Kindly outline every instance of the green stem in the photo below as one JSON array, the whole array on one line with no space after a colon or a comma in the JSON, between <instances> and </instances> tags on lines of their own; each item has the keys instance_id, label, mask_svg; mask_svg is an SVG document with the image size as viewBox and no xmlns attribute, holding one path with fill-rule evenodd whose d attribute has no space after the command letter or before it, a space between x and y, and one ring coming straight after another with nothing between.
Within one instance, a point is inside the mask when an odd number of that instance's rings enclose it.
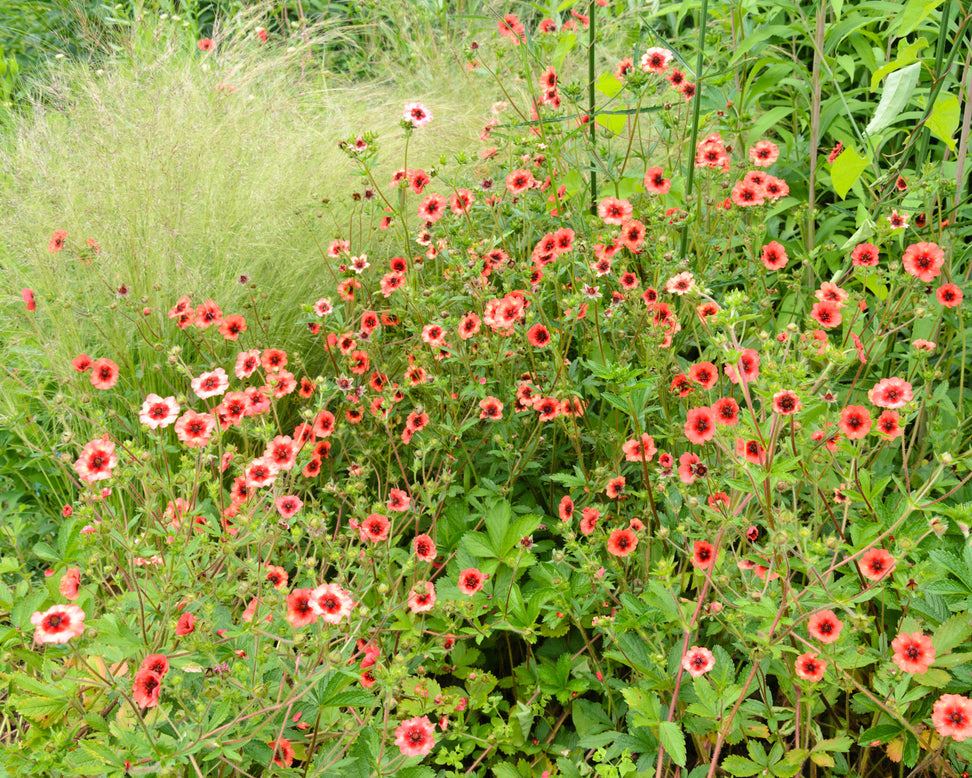
<instances>
[{"instance_id":1,"label":"green stem","mask_svg":"<svg viewBox=\"0 0 972 778\"><path fill-rule=\"evenodd\" d=\"M696 91L693 99L692 126L689 148L686 161L687 168L685 201L688 209L694 186L695 151L698 137L701 92L701 78L708 11L708 0L702 0L701 5L696 67L695 71L696 85ZM688 220L682 225L679 254L685 256L688 238Z\"/></svg>"}]
</instances>

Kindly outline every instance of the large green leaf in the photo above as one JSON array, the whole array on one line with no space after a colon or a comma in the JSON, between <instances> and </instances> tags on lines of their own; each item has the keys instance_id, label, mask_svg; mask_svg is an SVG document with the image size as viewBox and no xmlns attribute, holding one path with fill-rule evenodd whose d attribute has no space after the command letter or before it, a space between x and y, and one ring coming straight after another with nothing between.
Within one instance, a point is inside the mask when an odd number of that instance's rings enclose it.
<instances>
[{"instance_id":1,"label":"large green leaf","mask_svg":"<svg viewBox=\"0 0 972 778\"><path fill-rule=\"evenodd\" d=\"M928 129L937 137L944 141L951 151L956 151L956 145L953 137L959 123L960 115L960 105L957 97L950 95L940 95L936 100L932 111L926 122Z\"/></svg>"},{"instance_id":2,"label":"large green leaf","mask_svg":"<svg viewBox=\"0 0 972 778\"><path fill-rule=\"evenodd\" d=\"M855 149L848 147L838 156L833 164L831 171L832 184L835 191L843 200L847 193L860 177L869 162L868 158L858 155Z\"/></svg>"},{"instance_id":3,"label":"large green leaf","mask_svg":"<svg viewBox=\"0 0 972 778\"><path fill-rule=\"evenodd\" d=\"M675 764L684 767L686 763L687 753L684 735L680 727L676 722L664 721L659 724L659 739L662 745Z\"/></svg>"},{"instance_id":4,"label":"large green leaf","mask_svg":"<svg viewBox=\"0 0 972 778\"><path fill-rule=\"evenodd\" d=\"M874 135L898 119L907 105L914 91L919 79L921 64L917 62L890 73L885 83L880 102L872 118L864 131L869 135Z\"/></svg>"}]
</instances>

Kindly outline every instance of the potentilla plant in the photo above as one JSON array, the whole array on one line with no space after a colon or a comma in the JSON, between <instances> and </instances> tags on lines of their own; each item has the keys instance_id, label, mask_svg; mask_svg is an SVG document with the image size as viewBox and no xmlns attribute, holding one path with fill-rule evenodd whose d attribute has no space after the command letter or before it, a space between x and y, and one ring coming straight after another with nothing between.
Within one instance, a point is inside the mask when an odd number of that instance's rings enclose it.
<instances>
[{"instance_id":1,"label":"potentilla plant","mask_svg":"<svg viewBox=\"0 0 972 778\"><path fill-rule=\"evenodd\" d=\"M266 341L261 323L275 312L254 288L247 311L227 312L204 292L152 304L168 313L153 320L125 296L118 303L160 362L136 367L105 342L61 367L56 418L88 435L65 435L52 454L69 486L56 540L20 551L0 599L7 610L8 768L69 774L540 775L715 775L882 774L903 764L921 774L959 774L965 767L972 730L968 435L963 432L962 286L949 233L878 219L866 242L847 235L842 264L825 275L803 247L780 147L770 139L733 149L717 111L703 117L690 109L702 78L662 45L621 60L598 81L610 109L584 105L567 54L590 19L576 11L562 23L546 18L533 30L511 13L498 22L498 53L476 47L473 65L504 94L484 121L482 159L401 160L388 180L381 172L381 139L366 130L341 142L365 182L352 211L385 238L365 253L360 230L311 224L321 245L301 307L307 335L299 350ZM405 139L446 118L418 96L400 108ZM45 339L44 294L25 289L20 316ZM72 236L57 232L49 249L58 252ZM600 171L597 192L579 171Z\"/></svg>"}]
</instances>

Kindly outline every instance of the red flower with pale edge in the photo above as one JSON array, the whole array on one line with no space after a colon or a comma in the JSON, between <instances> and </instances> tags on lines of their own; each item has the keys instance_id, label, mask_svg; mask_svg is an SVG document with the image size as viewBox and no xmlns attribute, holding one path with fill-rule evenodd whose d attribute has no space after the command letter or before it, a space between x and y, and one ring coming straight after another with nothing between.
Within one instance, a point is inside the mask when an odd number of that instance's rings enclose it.
<instances>
[{"instance_id":1,"label":"red flower with pale edge","mask_svg":"<svg viewBox=\"0 0 972 778\"><path fill-rule=\"evenodd\" d=\"M779 155L778 147L773 143L769 141L759 141L749 149L749 156L752 164L758 167L767 167L773 164L777 159Z\"/></svg>"},{"instance_id":2,"label":"red flower with pale edge","mask_svg":"<svg viewBox=\"0 0 972 778\"><path fill-rule=\"evenodd\" d=\"M80 372L85 372L91 368L93 361L89 355L82 353L74 358L72 361L72 365L75 371Z\"/></svg>"},{"instance_id":3,"label":"red flower with pale edge","mask_svg":"<svg viewBox=\"0 0 972 778\"><path fill-rule=\"evenodd\" d=\"M30 621L35 628L34 640L38 643L65 643L71 639L82 635L84 631L85 612L76 605L56 605L43 612L36 612L31 616Z\"/></svg>"},{"instance_id":4,"label":"red flower with pale edge","mask_svg":"<svg viewBox=\"0 0 972 778\"><path fill-rule=\"evenodd\" d=\"M287 596L287 613L286 618L293 628L297 628L315 623L320 614L320 607L313 596L313 591L309 589L295 589Z\"/></svg>"},{"instance_id":5,"label":"red flower with pale edge","mask_svg":"<svg viewBox=\"0 0 972 778\"><path fill-rule=\"evenodd\" d=\"M278 471L274 463L268 458L262 457L253 460L248 466L245 472L245 476L244 485L249 489L259 488L271 484L275 481Z\"/></svg>"},{"instance_id":6,"label":"red flower with pale edge","mask_svg":"<svg viewBox=\"0 0 972 778\"><path fill-rule=\"evenodd\" d=\"M715 664L715 658L712 652L707 648L696 646L692 646L685 654L682 661L682 668L686 671L694 678L700 677L713 668Z\"/></svg>"},{"instance_id":7,"label":"red flower with pale edge","mask_svg":"<svg viewBox=\"0 0 972 778\"><path fill-rule=\"evenodd\" d=\"M634 439L626 441L622 446L622 450L625 455L625 460L631 462L650 462L657 450L653 438L646 433L642 433L640 439Z\"/></svg>"},{"instance_id":8,"label":"red flower with pale edge","mask_svg":"<svg viewBox=\"0 0 972 778\"><path fill-rule=\"evenodd\" d=\"M273 762L281 767L290 768L295 757L295 752L289 741L283 738L279 738L268 743L273 752Z\"/></svg>"},{"instance_id":9,"label":"red flower with pale edge","mask_svg":"<svg viewBox=\"0 0 972 778\"><path fill-rule=\"evenodd\" d=\"M598 210L598 214L603 221L607 224L620 226L631 219L633 208L629 201L611 197L606 197L599 203Z\"/></svg>"},{"instance_id":10,"label":"red flower with pale edge","mask_svg":"<svg viewBox=\"0 0 972 778\"><path fill-rule=\"evenodd\" d=\"M279 498L275 501L275 505L278 512L283 519L288 520L294 516L299 511L303 505L302 501L295 496L284 496Z\"/></svg>"},{"instance_id":11,"label":"red flower with pale edge","mask_svg":"<svg viewBox=\"0 0 972 778\"><path fill-rule=\"evenodd\" d=\"M187 635L194 631L196 620L195 616L190 613L184 613L179 617L175 630L175 634L181 636Z\"/></svg>"},{"instance_id":12,"label":"red flower with pale edge","mask_svg":"<svg viewBox=\"0 0 972 778\"><path fill-rule=\"evenodd\" d=\"M335 416L329 411L323 410L316 417L312 427L313 434L319 438L325 438L331 435L334 430Z\"/></svg>"},{"instance_id":13,"label":"red flower with pale edge","mask_svg":"<svg viewBox=\"0 0 972 778\"><path fill-rule=\"evenodd\" d=\"M798 677L808 681L815 682L822 680L827 664L824 660L818 658L816 652L807 652L797 657L795 661L795 671Z\"/></svg>"},{"instance_id":14,"label":"red flower with pale edge","mask_svg":"<svg viewBox=\"0 0 972 778\"><path fill-rule=\"evenodd\" d=\"M414 613L426 612L431 610L435 604L436 598L434 584L426 581L419 581L413 586L408 599L408 607Z\"/></svg>"},{"instance_id":15,"label":"red flower with pale edge","mask_svg":"<svg viewBox=\"0 0 972 778\"><path fill-rule=\"evenodd\" d=\"M227 374L222 368L216 368L216 370L202 374L198 377L191 380L191 386L196 395L201 399L207 399L211 397L222 395L228 387L229 382Z\"/></svg>"},{"instance_id":16,"label":"red flower with pale edge","mask_svg":"<svg viewBox=\"0 0 972 778\"><path fill-rule=\"evenodd\" d=\"M826 610L821 612L811 615L807 624L810 636L826 644L832 643L837 641L841 632L843 625L834 612L830 610Z\"/></svg>"},{"instance_id":17,"label":"red flower with pale edge","mask_svg":"<svg viewBox=\"0 0 972 778\"><path fill-rule=\"evenodd\" d=\"M706 541L695 541L693 545L693 553L692 562L693 566L699 569L706 569L712 566L716 557L715 547L710 543Z\"/></svg>"},{"instance_id":18,"label":"red flower with pale edge","mask_svg":"<svg viewBox=\"0 0 972 778\"><path fill-rule=\"evenodd\" d=\"M658 195L667 193L670 189L671 185L671 180L664 178L663 168L659 167L651 167L646 170L644 181L644 187L647 192Z\"/></svg>"},{"instance_id":19,"label":"red flower with pale edge","mask_svg":"<svg viewBox=\"0 0 972 778\"><path fill-rule=\"evenodd\" d=\"M895 560L886 550L882 549L872 548L865 553L859 560L859 567L863 576L869 580L877 582L892 572L895 566Z\"/></svg>"},{"instance_id":20,"label":"red flower with pale edge","mask_svg":"<svg viewBox=\"0 0 972 778\"><path fill-rule=\"evenodd\" d=\"M868 409L862 406L848 406L842 410L840 419L838 425L847 437L852 440L863 439L871 429L872 422Z\"/></svg>"},{"instance_id":21,"label":"red flower with pale edge","mask_svg":"<svg viewBox=\"0 0 972 778\"><path fill-rule=\"evenodd\" d=\"M194 312L193 323L201 329L205 329L212 325L221 325L223 320L221 311L217 304L212 300L208 300L196 308Z\"/></svg>"},{"instance_id":22,"label":"red flower with pale edge","mask_svg":"<svg viewBox=\"0 0 972 778\"><path fill-rule=\"evenodd\" d=\"M952 308L959 306L963 300L963 294L961 289L956 285L951 283L940 286L936 293L936 297L938 301L943 307Z\"/></svg>"},{"instance_id":23,"label":"red flower with pale edge","mask_svg":"<svg viewBox=\"0 0 972 778\"><path fill-rule=\"evenodd\" d=\"M114 450L114 443L110 442L107 433L99 439L90 442L86 444L78 460L74 463L74 467L80 478L88 483L109 478L112 470L117 464L117 456Z\"/></svg>"},{"instance_id":24,"label":"red flower with pale edge","mask_svg":"<svg viewBox=\"0 0 972 778\"><path fill-rule=\"evenodd\" d=\"M929 283L940 274L945 258L944 251L934 243L928 242L920 242L909 246L905 250L902 260L905 271L924 282Z\"/></svg>"},{"instance_id":25,"label":"red flower with pale edge","mask_svg":"<svg viewBox=\"0 0 972 778\"><path fill-rule=\"evenodd\" d=\"M461 592L468 595L472 595L481 590L486 579L486 575L481 572L476 568L468 568L460 572L458 580L458 587Z\"/></svg>"},{"instance_id":26,"label":"red flower with pale edge","mask_svg":"<svg viewBox=\"0 0 972 778\"><path fill-rule=\"evenodd\" d=\"M91 378L92 385L101 390L106 390L112 388L117 382L119 374L119 369L116 363L104 357L93 362L91 366L92 373Z\"/></svg>"},{"instance_id":27,"label":"red flower with pale edge","mask_svg":"<svg viewBox=\"0 0 972 778\"><path fill-rule=\"evenodd\" d=\"M139 415L139 421L152 429L164 428L170 425L176 420L180 409L173 396L162 398L155 394L149 394L143 403Z\"/></svg>"},{"instance_id":28,"label":"red flower with pale edge","mask_svg":"<svg viewBox=\"0 0 972 778\"><path fill-rule=\"evenodd\" d=\"M132 695L135 702L143 709L158 706L162 679L159 674L151 670L141 669L136 673L132 688Z\"/></svg>"},{"instance_id":29,"label":"red flower with pale edge","mask_svg":"<svg viewBox=\"0 0 972 778\"><path fill-rule=\"evenodd\" d=\"M523 169L517 169L508 174L506 181L507 190L514 195L518 195L528 189L538 184L530 171Z\"/></svg>"},{"instance_id":30,"label":"red flower with pale edge","mask_svg":"<svg viewBox=\"0 0 972 778\"><path fill-rule=\"evenodd\" d=\"M894 652L893 661L903 672L922 674L926 672L935 659L936 652L931 639L920 632L910 633L901 633L892 641L891 646Z\"/></svg>"},{"instance_id":31,"label":"red flower with pale edge","mask_svg":"<svg viewBox=\"0 0 972 778\"><path fill-rule=\"evenodd\" d=\"M430 752L435 744L433 724L424 716L417 716L402 722L395 730L395 742L403 756L425 756Z\"/></svg>"},{"instance_id":32,"label":"red flower with pale edge","mask_svg":"<svg viewBox=\"0 0 972 778\"><path fill-rule=\"evenodd\" d=\"M881 379L868 393L868 398L872 404L883 408L894 409L901 408L913 399L913 392L912 385L906 380L895 377Z\"/></svg>"},{"instance_id":33,"label":"red flower with pale edge","mask_svg":"<svg viewBox=\"0 0 972 778\"><path fill-rule=\"evenodd\" d=\"M758 352L752 349L743 349L736 366L728 364L724 365L724 372L729 379L734 384L739 383L740 377L747 383L754 381L759 377L760 358Z\"/></svg>"},{"instance_id":34,"label":"red flower with pale edge","mask_svg":"<svg viewBox=\"0 0 972 778\"><path fill-rule=\"evenodd\" d=\"M437 548L432 538L426 534L422 534L415 537L413 541L413 546L416 556L423 561L430 562L436 558L437 554Z\"/></svg>"},{"instance_id":35,"label":"red flower with pale edge","mask_svg":"<svg viewBox=\"0 0 972 778\"><path fill-rule=\"evenodd\" d=\"M775 413L785 416L794 414L801 410L802 404L798 396L793 391L785 390L775 394L773 398L773 408Z\"/></svg>"},{"instance_id":36,"label":"red flower with pale edge","mask_svg":"<svg viewBox=\"0 0 972 778\"><path fill-rule=\"evenodd\" d=\"M480 419L489 419L495 421L501 420L504 404L494 397L490 396L480 402L479 407L481 408Z\"/></svg>"},{"instance_id":37,"label":"red flower with pale edge","mask_svg":"<svg viewBox=\"0 0 972 778\"><path fill-rule=\"evenodd\" d=\"M178 437L187 447L202 447L208 444L211 435L216 425L216 420L210 413L200 414L188 409L175 423L175 430Z\"/></svg>"},{"instance_id":38,"label":"red flower with pale edge","mask_svg":"<svg viewBox=\"0 0 972 778\"><path fill-rule=\"evenodd\" d=\"M691 408L687 414L687 420L684 426L685 435L692 443L700 445L710 440L714 437L716 424L715 415L710 407Z\"/></svg>"},{"instance_id":39,"label":"red flower with pale edge","mask_svg":"<svg viewBox=\"0 0 972 778\"><path fill-rule=\"evenodd\" d=\"M407 511L410 507L411 503L411 499L405 491L398 489L391 489L388 496L387 508L389 511L402 512Z\"/></svg>"},{"instance_id":40,"label":"red flower with pale edge","mask_svg":"<svg viewBox=\"0 0 972 778\"><path fill-rule=\"evenodd\" d=\"M331 624L338 624L342 620L350 615L354 605L354 601L350 593L337 584L322 584L314 589L311 594L319 609L321 621Z\"/></svg>"},{"instance_id":41,"label":"red flower with pale edge","mask_svg":"<svg viewBox=\"0 0 972 778\"><path fill-rule=\"evenodd\" d=\"M933 704L932 722L941 737L950 737L959 742L972 736L972 700L960 695L950 694L944 694Z\"/></svg>"},{"instance_id":42,"label":"red flower with pale edge","mask_svg":"<svg viewBox=\"0 0 972 778\"><path fill-rule=\"evenodd\" d=\"M267 573L265 579L273 585L275 589L280 590L286 588L289 578L287 572L283 567L266 564Z\"/></svg>"},{"instance_id":43,"label":"red flower with pale edge","mask_svg":"<svg viewBox=\"0 0 972 778\"><path fill-rule=\"evenodd\" d=\"M607 545L607 550L613 555L619 557L625 557L634 551L638 544L638 540L634 532L630 529L615 529L608 538Z\"/></svg>"}]
</instances>

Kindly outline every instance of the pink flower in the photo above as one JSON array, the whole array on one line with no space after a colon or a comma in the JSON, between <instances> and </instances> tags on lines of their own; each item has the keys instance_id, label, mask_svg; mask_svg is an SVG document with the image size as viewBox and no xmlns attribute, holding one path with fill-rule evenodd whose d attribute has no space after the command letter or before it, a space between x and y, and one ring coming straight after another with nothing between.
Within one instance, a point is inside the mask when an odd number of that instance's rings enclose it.
<instances>
[{"instance_id":1,"label":"pink flower","mask_svg":"<svg viewBox=\"0 0 972 778\"><path fill-rule=\"evenodd\" d=\"M435 744L433 724L425 716L417 716L402 722L395 730L395 743L400 749L401 754L405 756L425 756L430 752Z\"/></svg>"},{"instance_id":2,"label":"pink flower","mask_svg":"<svg viewBox=\"0 0 972 778\"><path fill-rule=\"evenodd\" d=\"M709 649L697 646L692 646L683 657L682 666L692 677L700 677L714 667L715 661L714 655Z\"/></svg>"},{"instance_id":3,"label":"pink flower","mask_svg":"<svg viewBox=\"0 0 972 778\"><path fill-rule=\"evenodd\" d=\"M430 123L433 117L432 113L422 104L417 103L407 103L405 106L403 116L404 121L409 122L415 128L423 127Z\"/></svg>"},{"instance_id":4,"label":"pink flower","mask_svg":"<svg viewBox=\"0 0 972 778\"><path fill-rule=\"evenodd\" d=\"M71 639L83 635L85 614L77 605L56 605L43 612L35 612L30 619L35 628L34 640L38 643L65 643Z\"/></svg>"}]
</instances>

